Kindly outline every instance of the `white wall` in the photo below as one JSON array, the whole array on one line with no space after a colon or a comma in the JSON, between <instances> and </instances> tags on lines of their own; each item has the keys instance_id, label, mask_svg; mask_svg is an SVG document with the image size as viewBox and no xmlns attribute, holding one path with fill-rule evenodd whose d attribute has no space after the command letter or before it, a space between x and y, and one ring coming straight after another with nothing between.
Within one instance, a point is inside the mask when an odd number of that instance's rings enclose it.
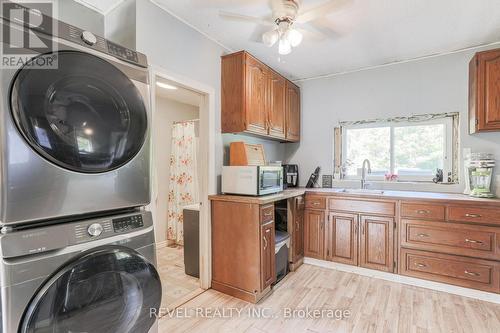
<instances>
[{"instance_id":1,"label":"white wall","mask_svg":"<svg viewBox=\"0 0 500 333\"><path fill-rule=\"evenodd\" d=\"M191 105L181 103L168 99L160 97L156 97L156 107L154 119L153 129L155 133L153 145L154 153L156 157L156 164L158 188L158 213L159 219L154 220L155 226L155 236L157 244L166 240L167 220L167 205L169 181L171 144L172 126L173 122L178 121L195 119L199 119L199 108Z\"/></svg>"},{"instance_id":2,"label":"white wall","mask_svg":"<svg viewBox=\"0 0 500 333\"><path fill-rule=\"evenodd\" d=\"M104 26L105 24L105 38L110 40L116 43L132 49L136 49L136 0L126 0L108 13L105 17Z\"/></svg>"},{"instance_id":3,"label":"white wall","mask_svg":"<svg viewBox=\"0 0 500 333\"><path fill-rule=\"evenodd\" d=\"M288 161L298 163L301 169L301 185L307 183L308 176L316 166L321 166L323 174L333 174L333 155L332 151L333 129L341 121L349 121L387 117L429 113L460 112L461 142L460 149L468 147L476 151L492 152L500 160L500 133L491 133L468 135L468 64L476 50L464 52L404 63L327 78L301 82L302 100L302 130L300 143L287 146L286 152ZM440 185L439 191L461 191L464 185L456 186ZM500 174L500 164L495 173Z\"/></svg>"}]
</instances>

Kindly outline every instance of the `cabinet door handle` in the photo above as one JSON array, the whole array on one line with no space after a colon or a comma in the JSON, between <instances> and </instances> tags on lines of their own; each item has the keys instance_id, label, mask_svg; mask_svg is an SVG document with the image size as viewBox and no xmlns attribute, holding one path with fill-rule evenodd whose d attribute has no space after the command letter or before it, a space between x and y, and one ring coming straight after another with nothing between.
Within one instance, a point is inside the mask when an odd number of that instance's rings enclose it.
<instances>
[{"instance_id":1,"label":"cabinet door handle","mask_svg":"<svg viewBox=\"0 0 500 333\"><path fill-rule=\"evenodd\" d=\"M415 263L415 266L422 268L426 268L428 266L426 264L420 263Z\"/></svg>"},{"instance_id":2,"label":"cabinet door handle","mask_svg":"<svg viewBox=\"0 0 500 333\"><path fill-rule=\"evenodd\" d=\"M266 250L268 245L267 238L264 236L263 235L264 245L263 249Z\"/></svg>"},{"instance_id":3,"label":"cabinet door handle","mask_svg":"<svg viewBox=\"0 0 500 333\"><path fill-rule=\"evenodd\" d=\"M294 222L296 223L296 230L299 231L300 230L300 226L298 221Z\"/></svg>"},{"instance_id":4,"label":"cabinet door handle","mask_svg":"<svg viewBox=\"0 0 500 333\"><path fill-rule=\"evenodd\" d=\"M463 272L468 275L478 277L482 275L479 273L474 272L466 270Z\"/></svg>"},{"instance_id":5,"label":"cabinet door handle","mask_svg":"<svg viewBox=\"0 0 500 333\"><path fill-rule=\"evenodd\" d=\"M429 237L429 235L424 233L421 233L416 236L420 237Z\"/></svg>"},{"instance_id":6,"label":"cabinet door handle","mask_svg":"<svg viewBox=\"0 0 500 333\"><path fill-rule=\"evenodd\" d=\"M365 233L365 231L364 224L361 224L361 232L363 236Z\"/></svg>"},{"instance_id":7,"label":"cabinet door handle","mask_svg":"<svg viewBox=\"0 0 500 333\"><path fill-rule=\"evenodd\" d=\"M483 242L481 241L470 239L466 238L465 241L465 242L470 243L479 244L483 244Z\"/></svg>"},{"instance_id":8,"label":"cabinet door handle","mask_svg":"<svg viewBox=\"0 0 500 333\"><path fill-rule=\"evenodd\" d=\"M417 212L416 210L417 214L422 214L420 215L429 214L432 212L429 210L417 210Z\"/></svg>"},{"instance_id":9,"label":"cabinet door handle","mask_svg":"<svg viewBox=\"0 0 500 333\"><path fill-rule=\"evenodd\" d=\"M467 217L472 218L479 218L483 216L479 214L472 214L468 213L464 215Z\"/></svg>"}]
</instances>

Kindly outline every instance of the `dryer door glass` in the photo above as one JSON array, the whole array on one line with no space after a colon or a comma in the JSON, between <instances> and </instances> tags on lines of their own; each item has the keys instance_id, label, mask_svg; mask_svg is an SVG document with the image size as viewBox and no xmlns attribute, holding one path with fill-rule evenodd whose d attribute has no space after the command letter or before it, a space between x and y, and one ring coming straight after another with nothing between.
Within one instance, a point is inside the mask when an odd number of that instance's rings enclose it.
<instances>
[{"instance_id":1,"label":"dryer door glass","mask_svg":"<svg viewBox=\"0 0 500 333\"><path fill-rule=\"evenodd\" d=\"M19 329L21 333L39 333L98 332L109 333L114 332L129 333L147 333L154 323L156 318L151 313L157 313L161 300L161 284L159 276L154 266L134 250L119 246L107 246L92 250L66 265L43 285L27 307Z\"/></svg>"},{"instance_id":2,"label":"dryer door glass","mask_svg":"<svg viewBox=\"0 0 500 333\"><path fill-rule=\"evenodd\" d=\"M79 172L94 173L110 171L125 164L133 158L143 146L147 131L147 114L143 99L138 89L126 75L112 64L98 57L85 53L73 51L60 51L38 57L57 57L57 67L53 69L42 69L26 65L18 71L12 85L11 94L11 107L13 116L18 128L32 148L49 161L67 169Z\"/></svg>"}]
</instances>

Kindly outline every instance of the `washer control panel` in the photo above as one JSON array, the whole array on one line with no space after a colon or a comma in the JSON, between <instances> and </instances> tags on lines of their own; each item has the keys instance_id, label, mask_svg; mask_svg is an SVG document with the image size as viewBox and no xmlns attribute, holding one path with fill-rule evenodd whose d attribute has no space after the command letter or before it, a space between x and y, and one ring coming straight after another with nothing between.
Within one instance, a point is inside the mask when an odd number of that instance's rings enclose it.
<instances>
[{"instance_id":1,"label":"washer control panel","mask_svg":"<svg viewBox=\"0 0 500 333\"><path fill-rule=\"evenodd\" d=\"M117 233L128 231L135 229L140 228L144 226L142 215L132 215L130 216L123 217L117 218L112 220L114 232Z\"/></svg>"}]
</instances>

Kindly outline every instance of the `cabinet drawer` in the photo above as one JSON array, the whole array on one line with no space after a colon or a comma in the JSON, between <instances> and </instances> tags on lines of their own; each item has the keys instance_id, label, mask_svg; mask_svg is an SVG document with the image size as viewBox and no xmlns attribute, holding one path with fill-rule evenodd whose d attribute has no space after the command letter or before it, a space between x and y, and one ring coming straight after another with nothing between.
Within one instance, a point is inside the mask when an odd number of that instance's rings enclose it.
<instances>
[{"instance_id":1,"label":"cabinet drawer","mask_svg":"<svg viewBox=\"0 0 500 333\"><path fill-rule=\"evenodd\" d=\"M424 204L418 203L407 203L403 202L401 205L401 215L402 217L437 220L445 220L445 206L443 205Z\"/></svg>"},{"instance_id":2,"label":"cabinet drawer","mask_svg":"<svg viewBox=\"0 0 500 333\"><path fill-rule=\"evenodd\" d=\"M486 224L500 224L500 208L474 207L466 207L450 206L448 209L448 219L451 221L456 221L477 223Z\"/></svg>"},{"instance_id":3,"label":"cabinet drawer","mask_svg":"<svg viewBox=\"0 0 500 333\"><path fill-rule=\"evenodd\" d=\"M412 250L402 249L401 254L400 273L404 275L457 285L465 287L487 291L496 292L500 292L500 264L496 262L470 258Z\"/></svg>"},{"instance_id":4,"label":"cabinet drawer","mask_svg":"<svg viewBox=\"0 0 500 333\"><path fill-rule=\"evenodd\" d=\"M260 210L261 219L261 223L263 224L274 221L274 204L270 204L272 205L262 206Z\"/></svg>"},{"instance_id":5,"label":"cabinet drawer","mask_svg":"<svg viewBox=\"0 0 500 333\"><path fill-rule=\"evenodd\" d=\"M403 219L401 222L401 246L417 249L441 252L466 256L497 260L500 260L500 230L497 228L482 226L474 226L462 224L454 224L443 222L436 222L412 220L407 220Z\"/></svg>"},{"instance_id":6,"label":"cabinet drawer","mask_svg":"<svg viewBox=\"0 0 500 333\"><path fill-rule=\"evenodd\" d=\"M336 211L342 211L353 212L363 214L371 214L382 215L395 216L395 202L377 201L337 198L329 198L329 209Z\"/></svg>"},{"instance_id":7,"label":"cabinet drawer","mask_svg":"<svg viewBox=\"0 0 500 333\"><path fill-rule=\"evenodd\" d=\"M310 195L306 195L305 206L306 208L315 209L326 209L326 197L322 196Z\"/></svg>"}]
</instances>

